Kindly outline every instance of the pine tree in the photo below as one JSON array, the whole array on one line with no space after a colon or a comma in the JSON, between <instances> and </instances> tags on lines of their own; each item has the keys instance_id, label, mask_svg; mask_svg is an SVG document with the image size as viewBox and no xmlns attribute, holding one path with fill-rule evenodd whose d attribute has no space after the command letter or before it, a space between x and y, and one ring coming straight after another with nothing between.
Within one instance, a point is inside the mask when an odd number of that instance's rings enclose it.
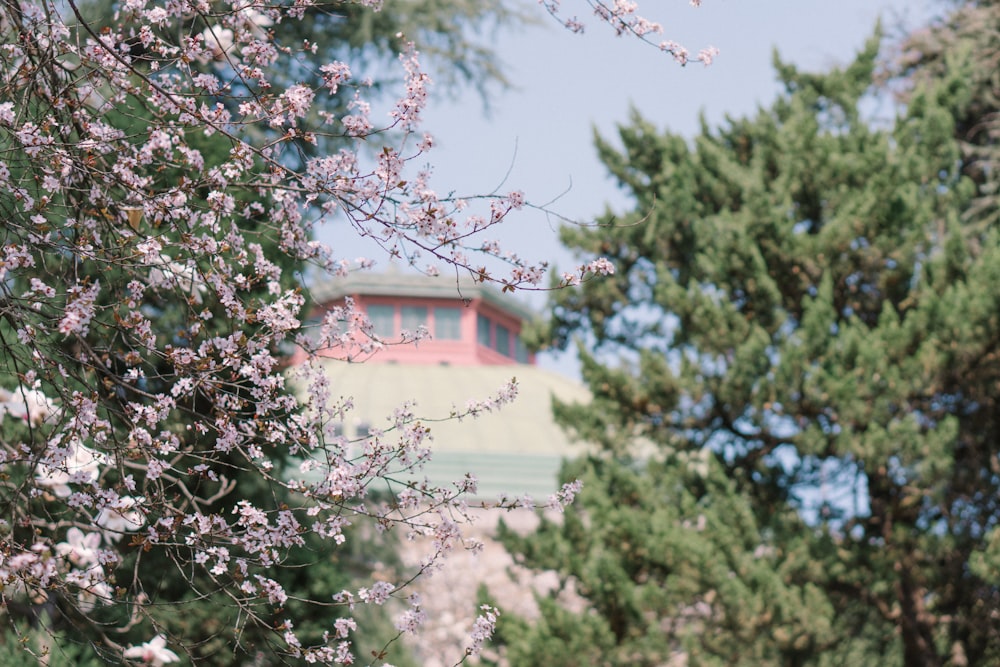
<instances>
[{"instance_id":1,"label":"pine tree","mask_svg":"<svg viewBox=\"0 0 1000 667\"><path fill-rule=\"evenodd\" d=\"M1000 90L998 86L996 62L1000 54L1000 4L992 0L959 3L958 9L930 25L928 29L916 31L901 44L897 54L890 62L890 71L906 84L897 89L898 97L905 102L915 83L942 75L955 58L969 58L969 79L966 83L970 90L969 100L957 99L953 108L955 116L955 135L962 147L963 173L981 185L976 199L965 214L966 222L997 223L998 168L1000 164L1000 150L997 146L997 138L1000 134Z\"/></svg>"},{"instance_id":2,"label":"pine tree","mask_svg":"<svg viewBox=\"0 0 1000 667\"><path fill-rule=\"evenodd\" d=\"M567 467L562 476L584 480L584 491L561 522L547 522L527 539L504 533L510 548L535 567L552 568L597 611L573 614L547 601L537 623L508 619L500 629L514 665L661 665L683 652L691 665L986 665L1000 662L1000 463L1000 409L1000 234L991 224L970 216L992 178L972 173L962 133L970 112L984 114L982 61L959 39L929 68L907 71L906 102L889 122L870 112L886 105L887 87L877 85L878 37L844 68L811 75L775 58L784 93L767 109L702 130L693 141L659 130L638 115L619 131L622 149L598 137L599 157L635 201L634 213L604 216L599 227L566 229L563 240L582 255L605 255L616 265L616 276L556 294L552 321L540 339L562 348L581 336L594 342L591 350L581 348L583 375L595 398L590 406L556 404L556 415L576 436L601 444L602 455ZM547 649L560 640L575 648L558 655ZM584 648L570 637L591 637Z\"/></svg>"}]
</instances>

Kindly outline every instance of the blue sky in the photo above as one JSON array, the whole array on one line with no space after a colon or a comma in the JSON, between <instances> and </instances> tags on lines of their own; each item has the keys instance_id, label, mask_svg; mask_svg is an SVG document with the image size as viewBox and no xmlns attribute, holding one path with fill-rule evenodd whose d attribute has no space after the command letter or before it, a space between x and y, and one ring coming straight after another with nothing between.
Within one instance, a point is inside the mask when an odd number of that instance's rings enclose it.
<instances>
[{"instance_id":1,"label":"blue sky","mask_svg":"<svg viewBox=\"0 0 1000 667\"><path fill-rule=\"evenodd\" d=\"M494 45L517 88L494 95L489 116L473 90L456 97L437 95L425 115L425 129L433 134L438 144L429 157L435 169L432 185L439 193L487 194L503 182L500 192L521 189L534 204L558 199L550 208L568 218L587 223L607 208L626 212L630 204L599 164L592 143L592 130L611 137L617 124L626 122L632 107L660 127L691 136L697 131L700 113L714 124L728 115L745 115L773 99L778 90L771 66L772 49L777 48L783 58L805 68L819 70L847 62L873 30L879 16L890 35L902 25L917 25L929 15L935 3L925 0L705 0L700 8L691 8L686 0L640 0L640 12L665 26L665 37L682 43L693 53L710 44L722 51L710 68L694 62L683 68L655 48L634 39L615 37L611 30L589 17L584 35L573 35L548 18L537 4L532 7L542 19L541 25L499 34ZM527 258L548 260L566 268L574 261L557 241L557 220L537 212L525 212L505 222L499 237L507 248ZM565 10L587 20L587 4L578 0L563 0ZM543 364L573 375L571 362L546 358ZM527 296L536 307L544 305L544 295Z\"/></svg>"}]
</instances>

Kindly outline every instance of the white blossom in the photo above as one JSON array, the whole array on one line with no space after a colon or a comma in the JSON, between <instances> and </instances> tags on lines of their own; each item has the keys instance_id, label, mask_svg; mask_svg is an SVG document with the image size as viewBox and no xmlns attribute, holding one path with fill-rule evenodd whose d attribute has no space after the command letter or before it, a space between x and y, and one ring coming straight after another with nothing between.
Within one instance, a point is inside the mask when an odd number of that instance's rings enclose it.
<instances>
[{"instance_id":1,"label":"white blossom","mask_svg":"<svg viewBox=\"0 0 1000 667\"><path fill-rule=\"evenodd\" d=\"M161 667L165 664L180 661L179 655L166 648L166 638L162 635L158 635L152 639L138 646L131 646L124 651L124 657L142 660L146 664L152 667Z\"/></svg>"}]
</instances>

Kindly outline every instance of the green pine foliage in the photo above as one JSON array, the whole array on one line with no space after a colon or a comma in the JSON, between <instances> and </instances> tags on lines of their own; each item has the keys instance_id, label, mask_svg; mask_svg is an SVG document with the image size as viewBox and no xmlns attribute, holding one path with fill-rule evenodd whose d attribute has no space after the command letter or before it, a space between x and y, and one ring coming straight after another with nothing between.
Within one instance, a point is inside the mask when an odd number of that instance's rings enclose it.
<instances>
[{"instance_id":1,"label":"green pine foliage","mask_svg":"<svg viewBox=\"0 0 1000 667\"><path fill-rule=\"evenodd\" d=\"M41 663L50 667L100 667L106 663L100 660L90 646L63 634L49 635L45 630L32 630L25 624L20 624L16 632L12 628L0 633L0 663L6 667L35 667Z\"/></svg>"},{"instance_id":2,"label":"green pine foliage","mask_svg":"<svg viewBox=\"0 0 1000 667\"><path fill-rule=\"evenodd\" d=\"M971 114L997 114L993 98L983 98L984 61L958 37L926 70L914 65L904 79L889 82L906 92L892 119L884 118L891 86L882 85L877 35L850 65L822 74L809 74L775 58L784 93L768 108L703 130L690 142L636 115L620 132L620 144L598 137L600 158L635 202L634 213L604 216L598 228L567 228L563 241L584 256L603 255L614 261L617 275L554 294L554 316L540 339L561 348L584 336L595 344L579 353L594 402L588 406L556 404L556 417L580 438L601 444L602 455L567 466L563 479L583 479L585 489L560 522L546 522L529 538L503 533L509 548L533 567L554 569L590 606L577 615L544 600L540 621L506 620L500 631L513 665L664 665L684 654L690 665L1000 665L1000 407L1000 231L977 211L994 176L969 169L972 154L961 136Z\"/></svg>"}]
</instances>

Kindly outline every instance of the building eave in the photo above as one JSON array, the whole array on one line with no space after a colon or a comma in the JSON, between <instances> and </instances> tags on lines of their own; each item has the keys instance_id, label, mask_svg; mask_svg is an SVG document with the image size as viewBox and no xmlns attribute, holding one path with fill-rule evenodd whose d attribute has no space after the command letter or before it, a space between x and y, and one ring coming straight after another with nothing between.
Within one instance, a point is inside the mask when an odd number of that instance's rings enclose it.
<instances>
[{"instance_id":1,"label":"building eave","mask_svg":"<svg viewBox=\"0 0 1000 667\"><path fill-rule=\"evenodd\" d=\"M478 283L470 278L438 277L397 272L377 273L364 271L352 273L345 277L328 279L312 286L311 295L316 304L325 304L340 300L346 297L380 296L389 297L451 299L468 303L482 301L499 310L510 314L525 322L535 319L540 315L535 310L512 295L502 293L488 284Z\"/></svg>"}]
</instances>

